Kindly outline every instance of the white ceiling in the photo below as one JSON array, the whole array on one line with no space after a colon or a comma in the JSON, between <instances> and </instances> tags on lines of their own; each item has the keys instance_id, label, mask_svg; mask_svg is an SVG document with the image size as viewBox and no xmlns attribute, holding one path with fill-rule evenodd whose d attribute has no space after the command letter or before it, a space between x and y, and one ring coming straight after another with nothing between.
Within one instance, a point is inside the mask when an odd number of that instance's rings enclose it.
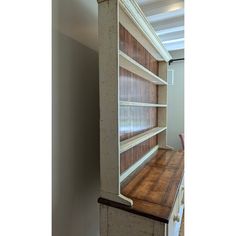
<instances>
[{"instance_id":1,"label":"white ceiling","mask_svg":"<svg viewBox=\"0 0 236 236\"><path fill-rule=\"evenodd\" d=\"M184 0L137 0L144 13L151 24L160 38L167 50L171 51L185 48L184 47Z\"/></svg>"},{"instance_id":2,"label":"white ceiling","mask_svg":"<svg viewBox=\"0 0 236 236\"><path fill-rule=\"evenodd\" d=\"M96 0L53 0L53 25L61 32L70 37L95 50L98 50L98 6ZM147 18L152 25L162 41L165 47L170 51L184 48L184 0L137 0Z\"/></svg>"}]
</instances>

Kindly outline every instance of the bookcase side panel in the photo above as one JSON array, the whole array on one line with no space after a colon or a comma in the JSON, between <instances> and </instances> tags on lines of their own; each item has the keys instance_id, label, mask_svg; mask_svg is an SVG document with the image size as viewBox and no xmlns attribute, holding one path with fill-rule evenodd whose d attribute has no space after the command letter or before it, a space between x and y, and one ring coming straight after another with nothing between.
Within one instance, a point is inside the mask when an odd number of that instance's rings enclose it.
<instances>
[{"instance_id":1,"label":"bookcase side panel","mask_svg":"<svg viewBox=\"0 0 236 236\"><path fill-rule=\"evenodd\" d=\"M101 197L128 205L132 205L132 200L130 200L120 194L120 154L119 147L120 143L119 136L119 57L118 53L119 47L119 1L117 0L101 1L98 6L99 24L98 28L99 30L99 76L100 98L100 173Z\"/></svg>"}]
</instances>

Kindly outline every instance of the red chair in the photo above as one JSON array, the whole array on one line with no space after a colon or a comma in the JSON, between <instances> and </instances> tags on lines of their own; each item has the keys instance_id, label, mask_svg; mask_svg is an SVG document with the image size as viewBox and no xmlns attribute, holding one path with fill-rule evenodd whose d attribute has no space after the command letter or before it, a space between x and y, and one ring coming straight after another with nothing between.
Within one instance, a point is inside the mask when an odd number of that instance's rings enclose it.
<instances>
[{"instance_id":1,"label":"red chair","mask_svg":"<svg viewBox=\"0 0 236 236\"><path fill-rule=\"evenodd\" d=\"M179 135L181 142L182 148L184 151L184 133L180 134Z\"/></svg>"}]
</instances>

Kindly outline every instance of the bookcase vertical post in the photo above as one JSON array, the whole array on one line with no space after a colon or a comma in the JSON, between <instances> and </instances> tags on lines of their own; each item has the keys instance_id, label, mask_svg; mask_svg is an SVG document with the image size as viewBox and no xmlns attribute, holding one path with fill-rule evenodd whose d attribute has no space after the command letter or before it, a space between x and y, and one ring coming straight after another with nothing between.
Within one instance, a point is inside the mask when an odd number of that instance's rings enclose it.
<instances>
[{"instance_id":1,"label":"bookcase vertical post","mask_svg":"<svg viewBox=\"0 0 236 236\"><path fill-rule=\"evenodd\" d=\"M100 161L101 197L105 198L128 205L132 205L132 200L131 200L120 194L120 155L119 124L119 0L110 0L108 1L98 1L99 27L98 25L99 33L99 76L100 98Z\"/></svg>"},{"instance_id":2,"label":"bookcase vertical post","mask_svg":"<svg viewBox=\"0 0 236 236\"><path fill-rule=\"evenodd\" d=\"M158 103L163 104L168 104L168 99L167 101L168 95L168 86L158 86ZM167 127L167 108L159 108L158 111L158 122L157 120L158 126L164 127ZM159 75L166 83L167 81L167 71L168 63L164 61L160 61L162 62L159 62ZM166 130L158 135L158 143L161 148L166 148L167 146L167 130Z\"/></svg>"}]
</instances>

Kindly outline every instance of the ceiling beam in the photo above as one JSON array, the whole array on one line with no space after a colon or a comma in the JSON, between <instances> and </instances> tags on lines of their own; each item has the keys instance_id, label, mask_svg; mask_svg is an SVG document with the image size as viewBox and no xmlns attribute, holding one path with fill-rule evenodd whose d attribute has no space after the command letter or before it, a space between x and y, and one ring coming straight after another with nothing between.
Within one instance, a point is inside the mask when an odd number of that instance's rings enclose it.
<instances>
[{"instance_id":1,"label":"ceiling beam","mask_svg":"<svg viewBox=\"0 0 236 236\"><path fill-rule=\"evenodd\" d=\"M155 30L155 31L164 30L176 27L184 26L184 16L180 16L175 18L174 18L161 21L160 21L156 23L152 23L152 25Z\"/></svg>"},{"instance_id":2,"label":"ceiling beam","mask_svg":"<svg viewBox=\"0 0 236 236\"><path fill-rule=\"evenodd\" d=\"M184 26L179 26L177 27L168 28L161 30L157 31L158 36L160 36L166 34L177 32L182 31L184 31Z\"/></svg>"},{"instance_id":3,"label":"ceiling beam","mask_svg":"<svg viewBox=\"0 0 236 236\"><path fill-rule=\"evenodd\" d=\"M164 13L173 12L180 9L184 9L184 4L183 0L164 0L160 1L156 1L156 2L143 5L141 7L144 13L147 17L150 17Z\"/></svg>"},{"instance_id":4,"label":"ceiling beam","mask_svg":"<svg viewBox=\"0 0 236 236\"><path fill-rule=\"evenodd\" d=\"M178 9L172 11L169 11L157 14L154 14L150 16L147 16L147 20L148 19L150 23L157 22L169 19L174 18L181 16L184 16L184 9L182 8Z\"/></svg>"},{"instance_id":5,"label":"ceiling beam","mask_svg":"<svg viewBox=\"0 0 236 236\"><path fill-rule=\"evenodd\" d=\"M182 38L184 38L184 32L183 30L181 31L173 32L165 34L163 34L159 36L162 42L165 41L177 39Z\"/></svg>"},{"instance_id":6,"label":"ceiling beam","mask_svg":"<svg viewBox=\"0 0 236 236\"><path fill-rule=\"evenodd\" d=\"M184 41L180 41L182 42L179 42L167 44L164 45L166 49L166 50L171 51L182 49L184 49Z\"/></svg>"},{"instance_id":7,"label":"ceiling beam","mask_svg":"<svg viewBox=\"0 0 236 236\"><path fill-rule=\"evenodd\" d=\"M184 8L184 1L182 0L161 0L157 1L159 0L151 2L145 1L145 3L140 5L142 9L146 16L149 16L154 14L158 14L164 12L181 8Z\"/></svg>"},{"instance_id":8,"label":"ceiling beam","mask_svg":"<svg viewBox=\"0 0 236 236\"><path fill-rule=\"evenodd\" d=\"M166 44L170 44L184 41L184 38L179 38L177 39L176 39L164 41L162 43L166 45Z\"/></svg>"}]
</instances>

